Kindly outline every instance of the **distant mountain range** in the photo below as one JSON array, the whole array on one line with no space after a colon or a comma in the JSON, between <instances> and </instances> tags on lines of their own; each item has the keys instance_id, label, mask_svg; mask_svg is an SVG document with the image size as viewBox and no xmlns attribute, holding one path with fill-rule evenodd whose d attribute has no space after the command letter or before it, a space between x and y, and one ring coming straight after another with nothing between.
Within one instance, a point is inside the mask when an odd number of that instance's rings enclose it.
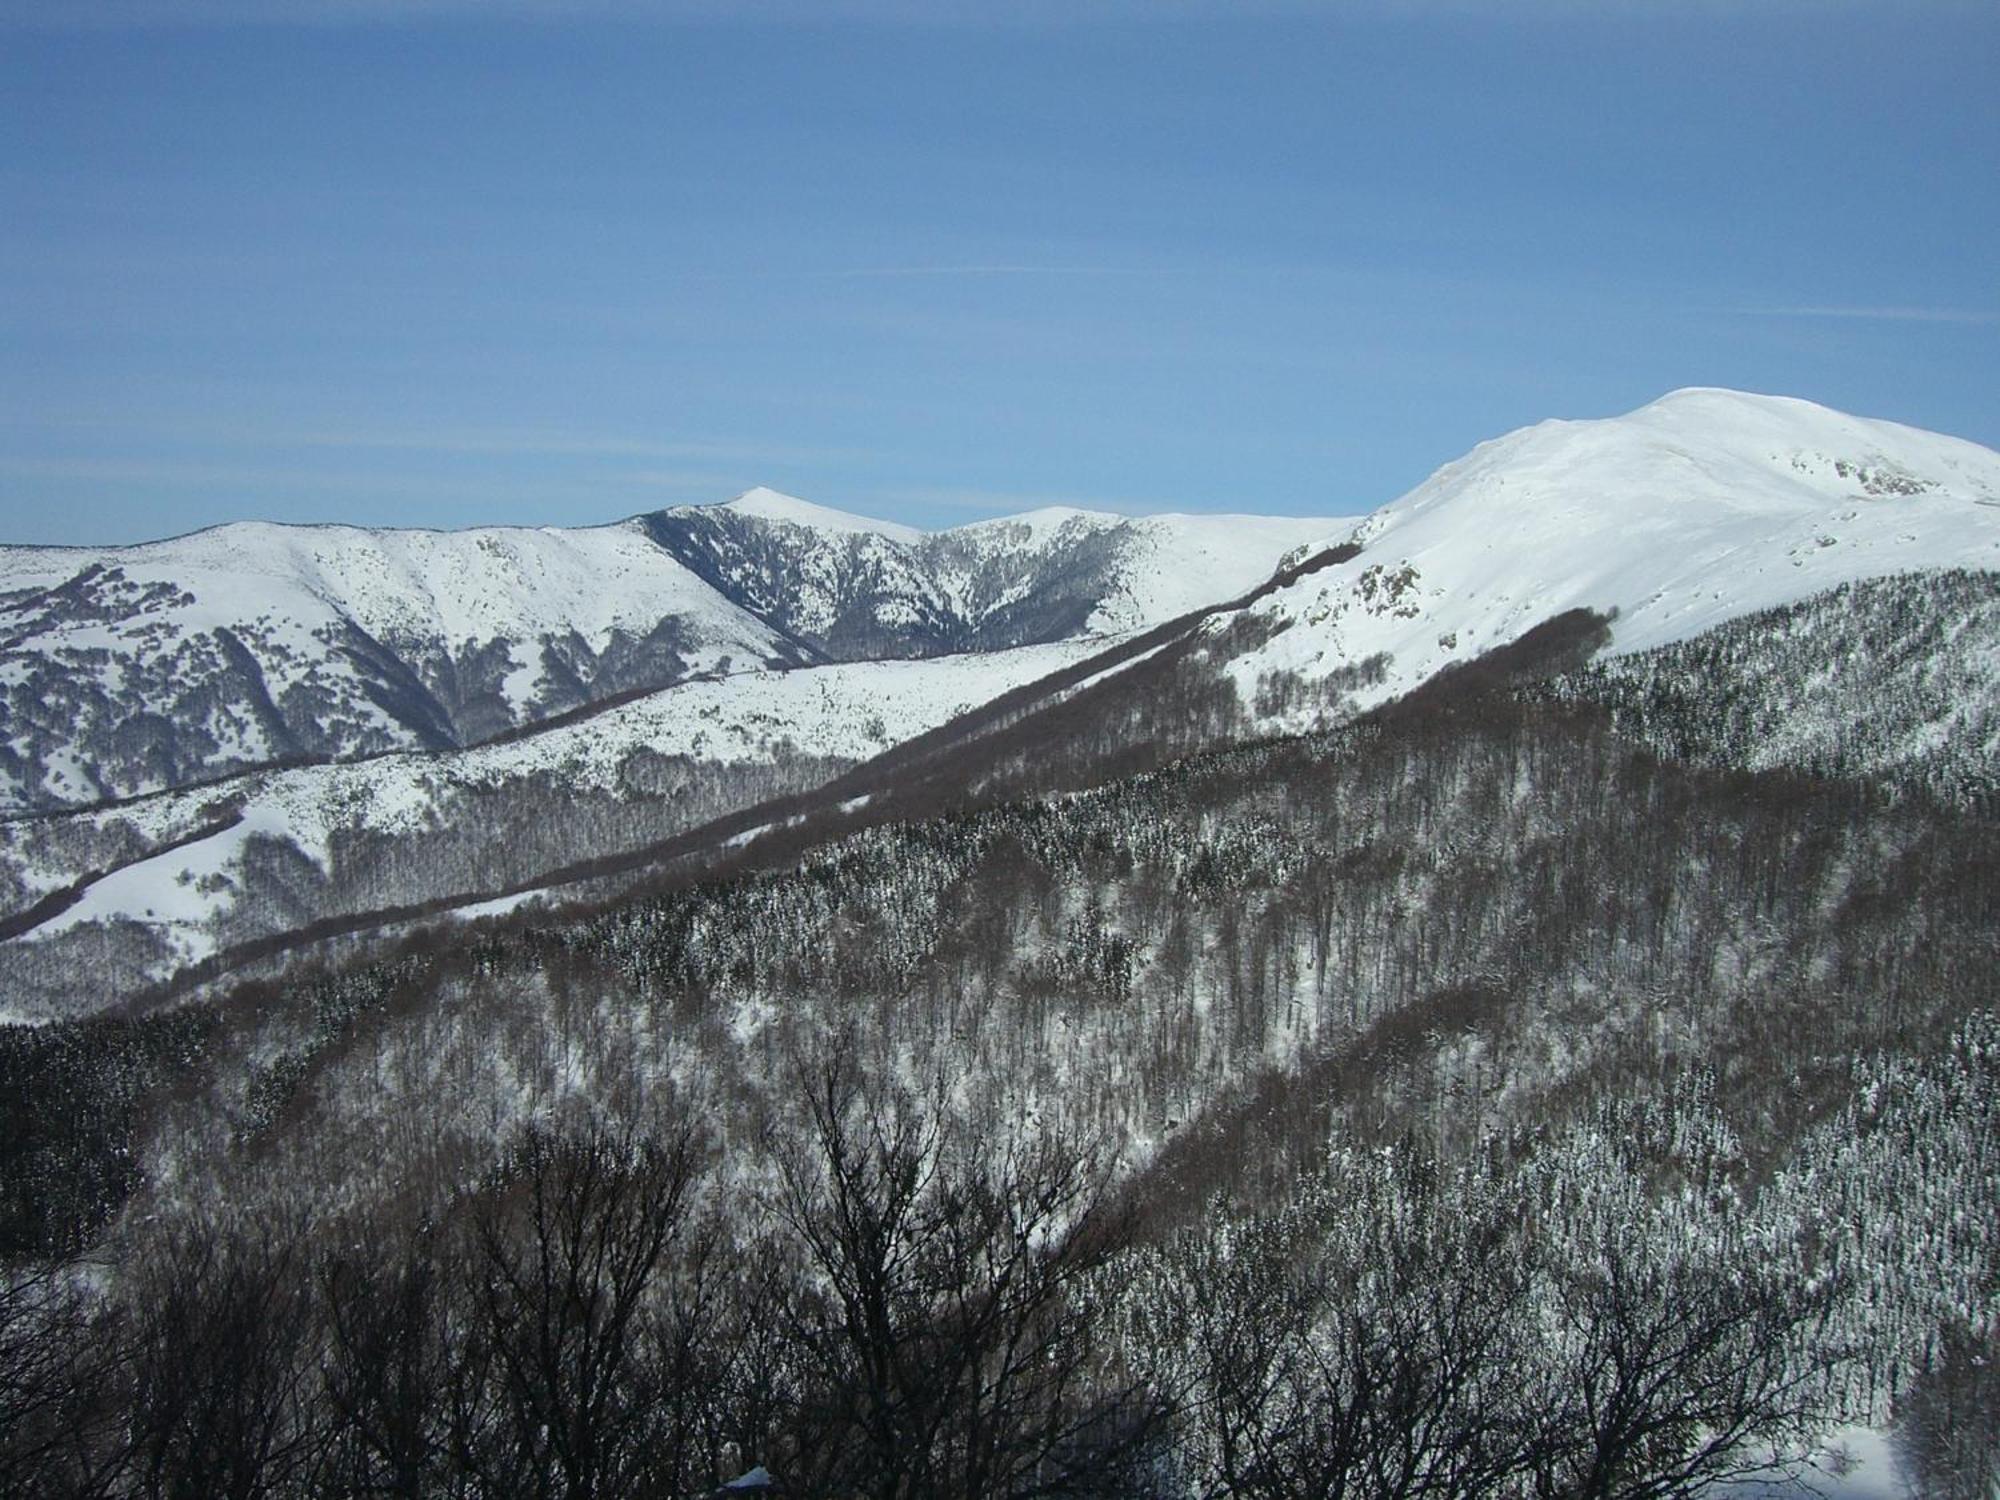
<instances>
[{"instance_id":1,"label":"distant mountain range","mask_svg":"<svg viewBox=\"0 0 2000 1500\"><path fill-rule=\"evenodd\" d=\"M3 548L0 559L0 812L85 806L277 764L352 759L389 750L456 750L594 703L733 673L990 650L1138 629L1266 578L1281 554L1336 525L1329 520L1195 516L1130 518L1056 509L924 535L756 489L725 505L664 511L593 529L477 529L451 533L237 523L158 543L114 548Z\"/></svg>"},{"instance_id":2,"label":"distant mountain range","mask_svg":"<svg viewBox=\"0 0 2000 1500\"><path fill-rule=\"evenodd\" d=\"M0 807L0 967L23 1017L71 1008L66 952L113 931L129 983L153 983L300 932L500 905L613 868L719 853L827 807L862 806L917 783L1007 782L999 767L1085 740L1106 762L1158 740L1161 753L1340 724L1573 610L1610 618L1607 668L1562 690L1610 702L1631 731L1721 764L1767 765L1790 744L1800 765L1977 795L2000 765L2000 621L1989 576L2000 572L2000 455L1974 444L1787 399L1688 389L1614 420L1544 423L1489 442L1367 518L1121 517L1058 509L926 534L763 491L587 530L374 531L239 524L134 548L0 550ZM1866 696L1821 680L1846 664ZM1684 650L1729 625L1728 645Z\"/></svg>"}]
</instances>

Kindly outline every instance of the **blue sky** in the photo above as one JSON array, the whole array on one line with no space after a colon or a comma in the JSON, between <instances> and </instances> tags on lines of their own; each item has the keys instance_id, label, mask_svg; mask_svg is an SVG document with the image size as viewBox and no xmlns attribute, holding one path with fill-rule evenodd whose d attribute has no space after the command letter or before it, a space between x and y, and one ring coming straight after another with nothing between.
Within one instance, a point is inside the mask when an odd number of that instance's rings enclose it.
<instances>
[{"instance_id":1,"label":"blue sky","mask_svg":"<svg viewBox=\"0 0 2000 1500\"><path fill-rule=\"evenodd\" d=\"M1109 508L1355 513L1387 500L1481 439L1546 416L1609 415L1690 383L1782 392L2000 444L2000 15L1992 3L1633 0L1345 0L1332 4L1098 0L974 7L956 0L487 0L0 0L0 540L138 540L241 517L368 524L588 523L769 484L824 503L931 526L1057 502Z\"/></svg>"}]
</instances>

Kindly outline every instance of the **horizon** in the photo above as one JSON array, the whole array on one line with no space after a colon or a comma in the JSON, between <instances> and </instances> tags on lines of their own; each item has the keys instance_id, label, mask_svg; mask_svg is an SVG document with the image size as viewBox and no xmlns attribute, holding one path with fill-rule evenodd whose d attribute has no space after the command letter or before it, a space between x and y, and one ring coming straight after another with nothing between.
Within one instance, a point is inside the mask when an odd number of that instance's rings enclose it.
<instances>
[{"instance_id":1,"label":"horizon","mask_svg":"<svg viewBox=\"0 0 2000 1500\"><path fill-rule=\"evenodd\" d=\"M123 545L242 520L371 526L592 526L764 486L851 514L932 530L1056 505L1126 514L1365 515L1479 443L1542 419L1611 417L1691 385L1763 391L2000 446L2000 306L1984 251L2000 230L2000 119L1986 93L2000 14L1949 0L1805 0L1765 7L1659 0L1594 7L1540 0L1497 18L1469 5L1368 0L1333 16L1309 3L1035 6L1001 17L890 0L720 8L690 0L468 6L431 0L89 0L61 11L0 0L0 200L11 224L0 248L0 515L10 544Z\"/></svg>"},{"instance_id":2,"label":"horizon","mask_svg":"<svg viewBox=\"0 0 2000 1500\"><path fill-rule=\"evenodd\" d=\"M1415 485L1364 509L1341 512L1217 510L1113 510L1054 501L1038 506L928 525L915 525L872 512L831 505L765 484L753 484L730 495L690 500L593 520L557 522L472 520L456 525L401 523L370 525L346 520L245 516L209 521L183 531L99 542L15 541L0 535L0 547L45 550L122 550L172 542L231 526L262 525L298 529L344 529L445 534L505 530L589 530L620 526L668 511L732 507L765 496L833 519L862 523L861 529L926 536L1056 512L1130 519L1192 517L1264 519L1279 516L1337 521L1363 519L1400 501L1479 447L1548 423L1587 424L1624 420L1690 394L1716 394L1759 402L1801 403L1822 412L1874 422L1889 421L1858 412L1844 412L1785 393L1744 391L1726 387L1684 385L1626 411L1597 416L1549 417L1482 438L1462 453L1440 460ZM1912 426L1912 431L1969 442L1976 440ZM2000 454L1991 444L1977 445Z\"/></svg>"}]
</instances>

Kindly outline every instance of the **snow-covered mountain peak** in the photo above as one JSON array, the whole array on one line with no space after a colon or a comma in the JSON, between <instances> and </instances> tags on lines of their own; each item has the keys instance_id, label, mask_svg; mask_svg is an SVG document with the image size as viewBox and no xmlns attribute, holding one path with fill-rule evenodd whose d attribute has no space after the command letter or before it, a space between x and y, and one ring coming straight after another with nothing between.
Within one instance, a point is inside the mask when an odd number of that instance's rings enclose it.
<instances>
[{"instance_id":1,"label":"snow-covered mountain peak","mask_svg":"<svg viewBox=\"0 0 2000 1500\"><path fill-rule=\"evenodd\" d=\"M2000 456L1973 443L1886 421L1856 417L1802 400L1711 388L1690 388L1673 392L1631 413L1605 419L1545 421L1481 444L1369 518L1364 535L1378 538L1443 507L1465 522L1514 528L1552 523L1589 529L1682 524L1705 525L1725 515L1807 516L1850 503L2000 501Z\"/></svg>"},{"instance_id":2,"label":"snow-covered mountain peak","mask_svg":"<svg viewBox=\"0 0 2000 1500\"><path fill-rule=\"evenodd\" d=\"M1542 422L1482 444L1360 523L1361 555L1278 590L1258 607L1283 632L1232 667L1244 688L1274 669L1312 676L1381 656L1387 664L1365 697L1387 698L1568 608L1618 612L1612 649L1634 651L1689 637L1731 618L1788 603L1853 580L1937 567L2000 570L2000 454L1966 441L1787 398L1699 388L1677 391L1626 415L1596 420Z\"/></svg>"},{"instance_id":3,"label":"snow-covered mountain peak","mask_svg":"<svg viewBox=\"0 0 2000 1500\"><path fill-rule=\"evenodd\" d=\"M794 525L831 533L880 535L904 542L914 542L924 534L918 529L896 523L869 518L823 506L764 487L754 487L729 500L722 508L739 515L776 523Z\"/></svg>"},{"instance_id":4,"label":"snow-covered mountain peak","mask_svg":"<svg viewBox=\"0 0 2000 1500\"><path fill-rule=\"evenodd\" d=\"M1765 466L1789 479L1798 475L1808 487L1855 490L1872 499L1930 493L1973 499L1995 498L1995 454L1980 445L1895 422L1856 416L1801 399L1712 388L1690 388L1672 392L1625 418L1613 419L1663 442L1695 443L1714 453Z\"/></svg>"}]
</instances>

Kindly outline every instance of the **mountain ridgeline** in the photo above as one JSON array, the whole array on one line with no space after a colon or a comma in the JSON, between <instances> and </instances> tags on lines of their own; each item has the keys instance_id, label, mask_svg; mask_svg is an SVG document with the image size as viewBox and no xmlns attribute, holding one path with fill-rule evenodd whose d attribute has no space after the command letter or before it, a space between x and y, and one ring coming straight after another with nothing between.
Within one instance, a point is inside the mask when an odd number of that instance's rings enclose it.
<instances>
[{"instance_id":1,"label":"mountain ridgeline","mask_svg":"<svg viewBox=\"0 0 2000 1500\"><path fill-rule=\"evenodd\" d=\"M1693 390L1607 423L1551 423L1497 440L1359 523L1142 522L1048 513L926 536L760 493L607 530L718 609L683 681L527 723L486 744L274 770L0 824L0 1217L0 1489L25 1495L686 1496L772 1475L795 1496L1674 1499L1808 1476L1835 1494L1988 1500L2000 1478L2000 729L2000 454L1791 401ZM702 659L733 629L761 658Z\"/></svg>"},{"instance_id":2,"label":"mountain ridgeline","mask_svg":"<svg viewBox=\"0 0 2000 1500\"><path fill-rule=\"evenodd\" d=\"M1261 582L1284 553L1336 524L1305 519L1136 518L1059 511L929 535L863 521L755 490L728 505L658 512L605 528L428 533L238 524L158 543L116 549L0 549L0 705L10 732L0 747L0 809L52 811L204 782L255 768L472 745L577 711L712 675L848 661L915 658L1058 641L1148 626L1197 603L1184 578L1222 597Z\"/></svg>"},{"instance_id":3,"label":"mountain ridgeline","mask_svg":"<svg viewBox=\"0 0 2000 1500\"><path fill-rule=\"evenodd\" d=\"M908 536L880 531L823 531L806 524L774 524L762 515L725 506L664 511L642 518L648 535L690 571L823 661L906 658L1002 649L1093 633L1093 626L1119 598L1120 573L1132 548L1132 527L1079 513L1070 524L1002 523L965 531Z\"/></svg>"}]
</instances>

